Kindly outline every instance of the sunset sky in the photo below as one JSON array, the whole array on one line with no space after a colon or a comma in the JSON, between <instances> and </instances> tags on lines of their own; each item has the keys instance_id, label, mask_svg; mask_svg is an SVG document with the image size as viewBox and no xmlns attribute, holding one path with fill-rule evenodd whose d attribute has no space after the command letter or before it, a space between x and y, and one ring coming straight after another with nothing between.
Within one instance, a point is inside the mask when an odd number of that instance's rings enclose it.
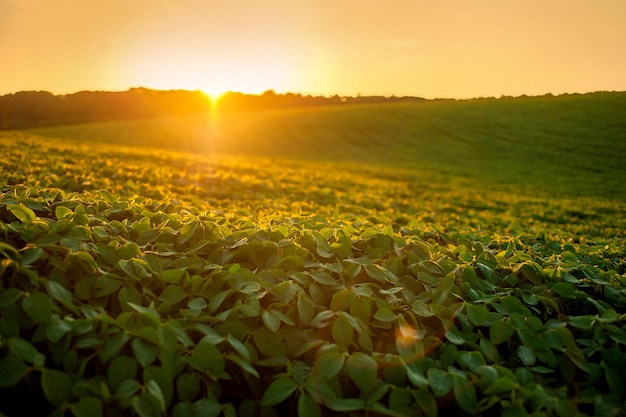
<instances>
[{"instance_id":1,"label":"sunset sky","mask_svg":"<svg viewBox=\"0 0 626 417\"><path fill-rule=\"evenodd\" d=\"M374 94L464 98L468 97L617 90L626 91L626 0L387 0L383 1L363 0L113 0L101 1L67 0L0 0L0 95L23 90L45 90L60 94L86 90L123 90L139 86L160 89L202 89L215 94L226 90L259 93L269 89L310 94L339 95Z\"/></svg>"}]
</instances>

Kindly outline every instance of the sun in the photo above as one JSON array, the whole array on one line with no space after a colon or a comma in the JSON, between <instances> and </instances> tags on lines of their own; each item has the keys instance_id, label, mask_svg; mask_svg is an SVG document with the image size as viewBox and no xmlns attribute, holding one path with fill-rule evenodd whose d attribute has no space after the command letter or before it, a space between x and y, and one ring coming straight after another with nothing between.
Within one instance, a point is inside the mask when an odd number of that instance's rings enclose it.
<instances>
[{"instance_id":1,"label":"sun","mask_svg":"<svg viewBox=\"0 0 626 417\"><path fill-rule=\"evenodd\" d=\"M216 101L226 92L239 92L247 94L261 94L267 90L282 91L290 91L294 84L294 72L289 62L283 57L276 55L266 55L225 59L197 58L193 60L184 60L175 55L169 56L163 52L159 54L145 53L138 57L133 68L134 76L139 83L149 88L162 89L175 89L198 90L203 91L212 101ZM189 52L188 56L195 56Z\"/></svg>"}]
</instances>

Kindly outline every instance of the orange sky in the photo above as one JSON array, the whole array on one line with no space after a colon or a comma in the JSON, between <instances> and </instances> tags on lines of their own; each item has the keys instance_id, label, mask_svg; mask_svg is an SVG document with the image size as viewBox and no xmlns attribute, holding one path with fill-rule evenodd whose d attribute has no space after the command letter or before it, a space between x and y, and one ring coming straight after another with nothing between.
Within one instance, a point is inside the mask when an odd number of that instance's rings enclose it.
<instances>
[{"instance_id":1,"label":"orange sky","mask_svg":"<svg viewBox=\"0 0 626 417\"><path fill-rule=\"evenodd\" d=\"M203 89L213 93L228 90L259 93L269 89L316 94L355 94L412 95L427 97L467 97L617 90L626 91L626 1L622 0L302 0L113 0L101 1L67 0L0 0L0 95L23 90L45 90L60 94L84 90L123 90L137 86L162 89Z\"/></svg>"}]
</instances>

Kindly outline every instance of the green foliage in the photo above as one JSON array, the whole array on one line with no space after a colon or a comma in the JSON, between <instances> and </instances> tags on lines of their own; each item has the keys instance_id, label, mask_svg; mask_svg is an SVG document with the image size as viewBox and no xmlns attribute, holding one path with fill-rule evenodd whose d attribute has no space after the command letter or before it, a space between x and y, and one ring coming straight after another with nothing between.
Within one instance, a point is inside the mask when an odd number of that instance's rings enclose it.
<instances>
[{"instance_id":1,"label":"green foliage","mask_svg":"<svg viewBox=\"0 0 626 417\"><path fill-rule=\"evenodd\" d=\"M518 188L490 191L485 185L438 173L369 166L226 157L211 160L198 156L101 145L90 147L17 135L0 141L9 152L0 169L0 378L0 411L11 416L23 407L43 406L30 414L93 416L376 415L399 416L415 415L619 415L625 406L626 282L623 200L577 198L583 217L572 214L573 200L557 195L517 193ZM29 404L13 403L26 397Z\"/></svg>"}]
</instances>

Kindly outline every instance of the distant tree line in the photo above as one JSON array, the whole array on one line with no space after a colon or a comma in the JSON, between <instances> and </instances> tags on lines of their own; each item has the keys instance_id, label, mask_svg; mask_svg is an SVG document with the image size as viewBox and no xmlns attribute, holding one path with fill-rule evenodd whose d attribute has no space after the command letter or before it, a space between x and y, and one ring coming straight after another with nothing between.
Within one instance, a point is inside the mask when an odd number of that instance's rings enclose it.
<instances>
[{"instance_id":1,"label":"distant tree line","mask_svg":"<svg viewBox=\"0 0 626 417\"><path fill-rule=\"evenodd\" d=\"M208 97L200 92L179 90L171 91L158 91L141 88L134 88L124 92L116 92L86 91L65 95L56 95L43 91L25 91L0 96L0 129L17 129L52 125L84 123L102 121L133 119L170 115L186 114L207 111L210 104Z\"/></svg>"},{"instance_id":2,"label":"distant tree line","mask_svg":"<svg viewBox=\"0 0 626 417\"><path fill-rule=\"evenodd\" d=\"M210 98L200 91L175 90L163 91L141 88L134 88L123 92L86 91L65 95L57 95L44 91L24 91L0 96L0 129L18 129L45 126L147 118L171 115L197 114L210 111ZM271 89L260 95L252 95L234 92L228 92L219 98L218 105L221 111L254 110L277 108L364 103L387 102L403 100L423 100L422 98L410 97L359 96L355 97L341 97L337 95L331 97L317 96L306 96L291 93L277 94Z\"/></svg>"},{"instance_id":3,"label":"distant tree line","mask_svg":"<svg viewBox=\"0 0 626 417\"><path fill-rule=\"evenodd\" d=\"M227 92L218 99L218 105L221 111L238 110L255 110L271 108L299 107L306 106L315 106L364 103L372 103L414 100L424 100L424 98L403 96L399 97L393 96L389 97L383 96L364 96L348 97L336 95L328 97L324 96L316 96L296 94L295 93L277 94L272 90L268 90L261 95L252 95L235 92Z\"/></svg>"}]
</instances>

